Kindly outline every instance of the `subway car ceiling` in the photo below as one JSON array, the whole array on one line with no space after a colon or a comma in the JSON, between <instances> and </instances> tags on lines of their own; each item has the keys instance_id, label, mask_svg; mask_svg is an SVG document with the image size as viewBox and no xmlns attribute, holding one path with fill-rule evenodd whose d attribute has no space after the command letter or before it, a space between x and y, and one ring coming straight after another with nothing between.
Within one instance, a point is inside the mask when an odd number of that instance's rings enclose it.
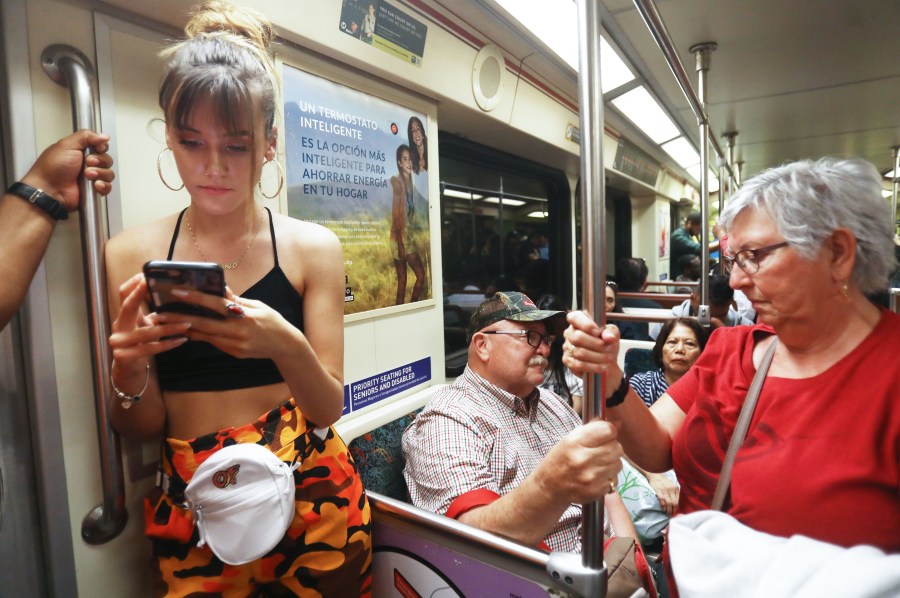
<instances>
[{"instance_id":1,"label":"subway car ceiling","mask_svg":"<svg viewBox=\"0 0 900 598\"><path fill-rule=\"evenodd\" d=\"M896 60L895 40L900 27L900 14L896 1L874 0L861 3L838 0L804 2L721 0L657 0L656 6L681 63L696 91L698 80L693 45L715 41L707 77L707 108L712 134L725 149L724 133L734 132L734 161L743 163L743 179L787 161L828 155L861 157L873 162L883 174L893 167L892 148L900 143L900 64ZM600 12L605 35L697 150L699 138L697 119L634 0L602 0ZM630 89L626 85L605 94L606 123L639 145L664 164L671 166L671 161L660 148L632 126L609 102ZM478 13L490 5L496 13L509 15L499 4L512 3L483 0L477 2L445 3L470 22L480 22ZM551 80L573 98L575 83L556 77ZM513 35L496 43L509 43L509 49L516 48ZM533 68L544 75L542 61L533 61Z\"/></svg>"},{"instance_id":2,"label":"subway car ceiling","mask_svg":"<svg viewBox=\"0 0 900 598\"><path fill-rule=\"evenodd\" d=\"M715 41L707 74L707 108L711 135L727 154L728 133L733 132L733 158L743 178L790 160L828 155L864 157L884 173L893 167L892 147L900 144L900 64L895 59L894 41L900 28L900 14L895 0L787 2L780 0L677 0L657 0L655 5L694 90L699 86L693 45ZM577 125L577 71L506 10L509 0L394 0L476 51L492 44L500 48L506 66L499 82L501 93L516 94L520 78L571 111L572 123L548 122L541 135L530 134L515 125L522 112L501 116L489 110L480 111L406 79L401 85L437 101L441 130L578 176L578 144L566 138L567 123ZM601 0L600 13L606 39L634 73L635 79L604 94L607 135L628 140L673 175L696 188L699 176L679 164L612 105L612 101L638 86L646 88L696 152L700 146L697 117L633 0ZM191 4L178 0L109 0L109 4L180 29ZM329 57L336 51L320 45L309 32L280 28L286 43L295 43ZM321 0L302 0L285 5L274 2L270 14L277 23L287 11L323 11ZM338 59L368 74L399 83L396 73L343 54ZM613 172L610 183L634 194L651 194L655 187ZM565 3L571 0L546 0L549 21L556 17L555 2ZM577 38L575 23L559 25L571 28L570 38ZM430 59L427 44L423 60ZM603 156L609 170L611 157Z\"/></svg>"}]
</instances>

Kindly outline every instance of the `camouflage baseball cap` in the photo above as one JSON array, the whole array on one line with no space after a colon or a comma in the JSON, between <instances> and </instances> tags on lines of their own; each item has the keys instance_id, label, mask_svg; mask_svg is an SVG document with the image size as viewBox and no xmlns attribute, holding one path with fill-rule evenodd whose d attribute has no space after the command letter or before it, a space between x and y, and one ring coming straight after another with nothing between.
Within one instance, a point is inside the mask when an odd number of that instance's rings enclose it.
<instances>
[{"instance_id":1,"label":"camouflage baseball cap","mask_svg":"<svg viewBox=\"0 0 900 598\"><path fill-rule=\"evenodd\" d=\"M530 298L521 292L497 292L491 297L482 302L471 317L467 332L467 342L470 342L473 335L487 326L501 320L522 321L541 321L548 320L548 331L552 334L559 334L565 329L565 311L543 310L538 309Z\"/></svg>"}]
</instances>

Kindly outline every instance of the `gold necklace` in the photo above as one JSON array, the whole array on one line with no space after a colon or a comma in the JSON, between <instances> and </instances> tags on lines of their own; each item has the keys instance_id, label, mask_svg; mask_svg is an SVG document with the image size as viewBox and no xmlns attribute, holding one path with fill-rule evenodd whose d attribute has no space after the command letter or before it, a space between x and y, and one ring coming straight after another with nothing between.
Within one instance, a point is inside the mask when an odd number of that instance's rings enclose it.
<instances>
[{"instance_id":1,"label":"gold necklace","mask_svg":"<svg viewBox=\"0 0 900 598\"><path fill-rule=\"evenodd\" d=\"M255 240L261 228L261 221L259 221L253 235L248 244L236 261L228 263L217 264L224 270L236 269L240 264L249 251ZM202 260L207 262L211 261L205 256L198 243L188 215L185 213L185 220L191 236L192 241Z\"/></svg>"}]
</instances>

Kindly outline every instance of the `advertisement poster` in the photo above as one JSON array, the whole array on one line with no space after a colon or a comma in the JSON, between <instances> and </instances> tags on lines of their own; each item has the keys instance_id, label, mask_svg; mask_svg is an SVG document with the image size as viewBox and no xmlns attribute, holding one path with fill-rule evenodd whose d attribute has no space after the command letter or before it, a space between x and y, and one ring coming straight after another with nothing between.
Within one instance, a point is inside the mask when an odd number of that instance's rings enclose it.
<instances>
[{"instance_id":1,"label":"advertisement poster","mask_svg":"<svg viewBox=\"0 0 900 598\"><path fill-rule=\"evenodd\" d=\"M342 242L345 268L345 315L432 299L428 181L428 124L425 115L285 65L284 69L286 177L288 189L288 214L294 217L321 224L334 232Z\"/></svg>"},{"instance_id":2,"label":"advertisement poster","mask_svg":"<svg viewBox=\"0 0 900 598\"><path fill-rule=\"evenodd\" d=\"M658 258L669 258L669 247L670 243L669 241L670 233L669 229L670 215L670 204L667 202L663 203L658 203L657 213L658 227Z\"/></svg>"},{"instance_id":3,"label":"advertisement poster","mask_svg":"<svg viewBox=\"0 0 900 598\"><path fill-rule=\"evenodd\" d=\"M427 33L427 26L392 4L381 0L343 0L339 30L416 66L421 66Z\"/></svg>"}]
</instances>

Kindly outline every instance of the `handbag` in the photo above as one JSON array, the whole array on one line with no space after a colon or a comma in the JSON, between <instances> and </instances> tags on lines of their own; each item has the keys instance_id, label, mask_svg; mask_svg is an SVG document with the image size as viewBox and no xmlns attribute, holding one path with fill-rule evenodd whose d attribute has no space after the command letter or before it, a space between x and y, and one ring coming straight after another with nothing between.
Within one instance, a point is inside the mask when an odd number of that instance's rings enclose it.
<instances>
[{"instance_id":1,"label":"handbag","mask_svg":"<svg viewBox=\"0 0 900 598\"><path fill-rule=\"evenodd\" d=\"M669 515L661 506L654 490L646 477L626 460L622 459L622 470L618 473L617 488L619 493L636 529L640 542L645 544L660 540L663 536L663 532L669 522ZM674 473L670 471L665 474L674 482Z\"/></svg>"},{"instance_id":2,"label":"handbag","mask_svg":"<svg viewBox=\"0 0 900 598\"><path fill-rule=\"evenodd\" d=\"M613 537L604 541L603 559L607 569L608 580L606 598L630 598L636 596L657 596L654 578L640 544L630 537Z\"/></svg>"},{"instance_id":3,"label":"handbag","mask_svg":"<svg viewBox=\"0 0 900 598\"><path fill-rule=\"evenodd\" d=\"M187 505L194 514L200 537L198 548L207 545L220 560L231 565L239 565L258 559L274 548L283 537L294 517L295 486L293 472L301 463L287 464L266 448L256 444L233 444L222 448L200 465L183 492Z\"/></svg>"}]
</instances>

